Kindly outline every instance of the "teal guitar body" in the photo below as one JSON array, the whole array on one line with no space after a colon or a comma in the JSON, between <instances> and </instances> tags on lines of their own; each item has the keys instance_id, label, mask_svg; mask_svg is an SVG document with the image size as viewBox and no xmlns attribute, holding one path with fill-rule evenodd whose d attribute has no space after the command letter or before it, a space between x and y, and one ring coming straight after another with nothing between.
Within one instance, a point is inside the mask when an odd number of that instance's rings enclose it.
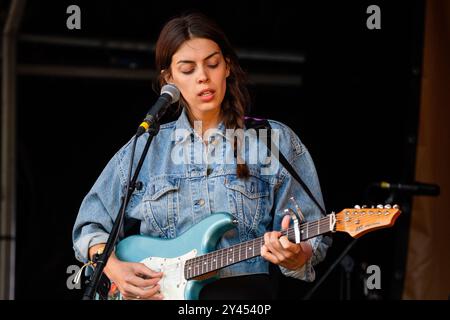
<instances>
[{"instance_id":1,"label":"teal guitar body","mask_svg":"<svg viewBox=\"0 0 450 320\"><path fill-rule=\"evenodd\" d=\"M141 262L147 265L151 269L157 271L162 271L164 275L160 282L161 292L166 299L187 300L194 300L198 299L201 289L208 283L217 279L217 277L213 276L203 280L188 279L198 273L206 273L206 267L192 265L190 270L187 261L196 261L192 259L206 254L215 250L218 242L225 232L235 227L232 216L227 213L214 213L200 222L178 237L173 239L164 239L156 238L140 235L131 236L119 242L116 248L116 255L120 260L128 262Z\"/></svg>"}]
</instances>

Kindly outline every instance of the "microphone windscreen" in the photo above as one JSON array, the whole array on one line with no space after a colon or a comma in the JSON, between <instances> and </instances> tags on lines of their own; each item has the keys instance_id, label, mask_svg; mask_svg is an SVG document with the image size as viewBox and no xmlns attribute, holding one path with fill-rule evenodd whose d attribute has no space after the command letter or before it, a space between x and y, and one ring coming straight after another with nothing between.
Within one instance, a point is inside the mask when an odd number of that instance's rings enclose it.
<instances>
[{"instance_id":1,"label":"microphone windscreen","mask_svg":"<svg viewBox=\"0 0 450 320\"><path fill-rule=\"evenodd\" d=\"M161 95L165 93L170 95L172 98L171 104L172 103L174 103L178 101L180 97L180 92L178 88L173 84L167 84L163 86L161 90Z\"/></svg>"}]
</instances>

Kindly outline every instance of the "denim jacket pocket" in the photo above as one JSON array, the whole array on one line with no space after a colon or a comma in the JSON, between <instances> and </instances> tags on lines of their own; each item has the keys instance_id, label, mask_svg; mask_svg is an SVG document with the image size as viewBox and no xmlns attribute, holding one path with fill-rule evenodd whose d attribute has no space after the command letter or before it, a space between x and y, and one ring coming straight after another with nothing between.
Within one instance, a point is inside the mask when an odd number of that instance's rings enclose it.
<instances>
[{"instance_id":1,"label":"denim jacket pocket","mask_svg":"<svg viewBox=\"0 0 450 320\"><path fill-rule=\"evenodd\" d=\"M225 178L225 186L227 189L227 195L229 208L231 212L238 220L238 226L240 241L245 241L262 235L258 235L258 224L260 223L262 215L268 210L269 202L268 200L270 187L269 183L252 174L248 179L239 179L234 175L230 175Z\"/></svg>"},{"instance_id":2,"label":"denim jacket pocket","mask_svg":"<svg viewBox=\"0 0 450 320\"><path fill-rule=\"evenodd\" d=\"M180 180L175 178L162 177L160 178L156 178L149 182L143 197L143 216L152 227L159 232L159 236L165 238L172 238L176 236L176 220L178 209L178 192L180 184Z\"/></svg>"}]
</instances>

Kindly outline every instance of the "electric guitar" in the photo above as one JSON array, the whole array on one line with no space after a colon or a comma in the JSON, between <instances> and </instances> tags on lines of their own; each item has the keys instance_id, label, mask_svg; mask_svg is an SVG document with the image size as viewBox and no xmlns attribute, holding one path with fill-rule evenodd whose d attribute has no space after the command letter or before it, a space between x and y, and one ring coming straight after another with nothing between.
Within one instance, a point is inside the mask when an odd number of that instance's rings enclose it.
<instances>
[{"instance_id":1,"label":"electric guitar","mask_svg":"<svg viewBox=\"0 0 450 320\"><path fill-rule=\"evenodd\" d=\"M236 222L231 214L223 212L212 214L175 239L162 239L139 235L127 237L118 243L115 253L120 260L128 262L140 262L146 265L150 269L163 272L163 276L159 283L164 299L173 300L193 300L198 299L201 289L208 283L217 279L217 270L260 255L260 250L264 242L264 236L225 248L215 250L219 240L225 232L235 227ZM338 213L332 213L320 219L314 221L301 223L292 215L294 222L293 226L282 232L291 241L297 243L330 232L345 232L355 238L359 237L368 232L379 229L393 226L400 213L398 206L380 205L375 208L359 208L345 209ZM108 299L121 299L120 293L113 284L109 288Z\"/></svg>"}]
</instances>

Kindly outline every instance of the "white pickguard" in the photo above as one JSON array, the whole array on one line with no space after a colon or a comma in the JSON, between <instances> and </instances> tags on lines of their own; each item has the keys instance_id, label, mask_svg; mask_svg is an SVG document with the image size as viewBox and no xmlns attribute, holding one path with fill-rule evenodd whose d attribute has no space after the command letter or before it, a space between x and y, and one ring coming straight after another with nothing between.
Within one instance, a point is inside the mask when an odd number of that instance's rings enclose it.
<instances>
[{"instance_id":1,"label":"white pickguard","mask_svg":"<svg viewBox=\"0 0 450 320\"><path fill-rule=\"evenodd\" d=\"M161 292L164 297L164 300L185 300L185 289L188 281L185 279L184 270L185 262L197 255L197 251L195 249L181 256L173 258L149 257L140 262L144 264L149 268L157 272L163 272L163 276L159 283Z\"/></svg>"}]
</instances>

